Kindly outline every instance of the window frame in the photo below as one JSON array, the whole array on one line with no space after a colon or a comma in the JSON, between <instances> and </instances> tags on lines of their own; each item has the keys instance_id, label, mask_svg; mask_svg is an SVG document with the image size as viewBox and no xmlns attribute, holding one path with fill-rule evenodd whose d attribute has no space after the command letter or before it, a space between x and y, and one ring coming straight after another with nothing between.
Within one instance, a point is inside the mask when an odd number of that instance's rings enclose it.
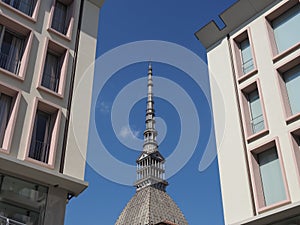
<instances>
[{"instance_id":1,"label":"window frame","mask_svg":"<svg viewBox=\"0 0 300 225\"><path fill-rule=\"evenodd\" d=\"M64 96L66 85L65 85L67 77L69 64L69 49L47 38L43 50L42 62L40 68L38 81L37 88L42 91L50 94L60 98L64 98ZM59 81L58 88L57 92L48 88L43 86L42 83L46 61L46 59L48 51L49 51L55 54L59 55L60 58L62 62L59 77Z\"/></svg>"},{"instance_id":2,"label":"window frame","mask_svg":"<svg viewBox=\"0 0 300 225\"><path fill-rule=\"evenodd\" d=\"M52 33L68 41L71 41L73 32L74 24L74 20L75 20L74 16L75 12L75 0L53 0L53 1L50 12L50 17L48 25L48 32ZM52 25L54 14L55 6L57 1L61 2L68 6L68 7L70 10L70 16L68 28L66 34L60 32L53 28L52 29Z\"/></svg>"},{"instance_id":3,"label":"window frame","mask_svg":"<svg viewBox=\"0 0 300 225\"><path fill-rule=\"evenodd\" d=\"M286 56L300 48L300 41L294 45L287 49L282 52L278 52L277 44L275 38L274 31L272 25L272 21L279 17L286 12L295 6L299 4L300 4L300 0L291 0L287 1L281 5L276 9L265 17L266 24L266 28L268 32L270 42L269 42L271 49L271 50L273 57L273 61L274 63L280 60Z\"/></svg>"},{"instance_id":4,"label":"window frame","mask_svg":"<svg viewBox=\"0 0 300 225\"><path fill-rule=\"evenodd\" d=\"M247 28L247 29L239 33L235 36L232 38L231 43L233 47L233 55L235 60L234 61L237 79L239 83L240 83L253 76L258 73L258 71L255 54L253 41L250 27ZM241 51L240 47L240 43L245 40L248 39L249 41L252 58L253 64L253 69L247 73L243 73L243 64Z\"/></svg>"},{"instance_id":5,"label":"window frame","mask_svg":"<svg viewBox=\"0 0 300 225\"><path fill-rule=\"evenodd\" d=\"M30 122L30 126L28 134L27 143L25 154L25 160L30 162L47 168L54 169L57 149L59 139L59 135L61 123L61 108L58 106L54 104L36 97L34 103L34 105ZM55 120L52 132L49 150L48 158L48 162L46 163L29 157L29 153L30 149L34 126L37 113L37 110L40 110L44 112L55 116Z\"/></svg>"},{"instance_id":6,"label":"window frame","mask_svg":"<svg viewBox=\"0 0 300 225\"><path fill-rule=\"evenodd\" d=\"M21 62L18 74L13 73L5 69L0 67L0 73L2 73L9 76L19 80L24 81L28 64L31 49L34 35L32 30L31 29L8 17L1 14L0 13L0 17L1 25L6 27L11 31L17 34L21 35L26 36L26 41L25 39L23 53L20 63Z\"/></svg>"},{"instance_id":7,"label":"window frame","mask_svg":"<svg viewBox=\"0 0 300 225\"><path fill-rule=\"evenodd\" d=\"M268 122L265 109L264 101L261 88L259 79L258 78L256 79L250 83L245 85L245 86L240 87L239 94L240 101L241 105L242 118L244 129L245 127L244 132L246 139L248 143L252 142L268 134L269 134L269 129ZM248 98L248 94L255 90L256 89L257 89L259 96L263 118L264 124L264 129L256 133L253 133L251 125L251 115Z\"/></svg>"},{"instance_id":8,"label":"window frame","mask_svg":"<svg viewBox=\"0 0 300 225\"><path fill-rule=\"evenodd\" d=\"M6 3L1 0L0 1L0 5L10 10L26 19L36 24L39 11L41 0L35 0L35 5L33 9L32 14L31 16L10 5Z\"/></svg>"},{"instance_id":9,"label":"window frame","mask_svg":"<svg viewBox=\"0 0 300 225\"><path fill-rule=\"evenodd\" d=\"M0 146L0 152L3 153L9 154L10 153L13 136L19 109L21 97L21 91L17 89L0 82L0 92L12 97L13 99L11 108L11 113L6 129L2 146Z\"/></svg>"},{"instance_id":10,"label":"window frame","mask_svg":"<svg viewBox=\"0 0 300 225\"><path fill-rule=\"evenodd\" d=\"M273 138L275 139L271 139L271 140L253 148L248 151L248 155L250 168L250 177L252 182L252 188L254 195L255 208L257 215L262 213L282 206L291 203L291 199L289 191L285 169L278 137ZM257 158L257 155L265 151L269 150L274 147L275 147L280 165L280 169L281 171L284 188L285 189L286 199L270 205L266 206L265 203L264 195L259 165Z\"/></svg>"},{"instance_id":11,"label":"window frame","mask_svg":"<svg viewBox=\"0 0 300 225\"><path fill-rule=\"evenodd\" d=\"M279 87L281 96L282 103L284 110L285 117L286 123L287 124L297 121L300 119L300 112L293 115L291 109L291 107L287 90L285 81L284 80L284 73L300 65L300 56L297 57L292 59L286 63L284 62L283 64L279 65L276 67L277 77Z\"/></svg>"}]
</instances>

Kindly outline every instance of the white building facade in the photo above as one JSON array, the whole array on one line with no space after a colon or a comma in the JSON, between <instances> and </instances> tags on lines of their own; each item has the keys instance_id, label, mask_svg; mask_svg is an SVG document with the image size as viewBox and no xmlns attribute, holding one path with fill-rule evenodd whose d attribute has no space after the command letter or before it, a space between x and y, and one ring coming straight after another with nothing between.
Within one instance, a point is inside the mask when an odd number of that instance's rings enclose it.
<instances>
[{"instance_id":1,"label":"white building facade","mask_svg":"<svg viewBox=\"0 0 300 225\"><path fill-rule=\"evenodd\" d=\"M82 134L80 142L87 145L93 73L90 69L90 75L84 74L87 67L91 65L95 59L99 12L104 1L98 0L0 0L0 7L0 223L11 224L50 225L63 225L66 205L69 199L80 194L87 186L84 177L86 149L79 150L74 132L74 122L71 115L80 114L82 119L85 123L80 126ZM78 103L73 101L72 97L76 88L83 76L87 85L86 90L80 94L84 96L87 101ZM82 104L80 112L71 112L75 104Z\"/></svg>"},{"instance_id":2,"label":"white building facade","mask_svg":"<svg viewBox=\"0 0 300 225\"><path fill-rule=\"evenodd\" d=\"M207 54L212 97L213 115L215 123L216 140L218 148L218 157L225 223L230 224L264 225L268 224L283 225L300 224L300 68L300 0L266 0L262 1L248 0L240 0L219 16L226 26L220 30L214 22L208 24L195 33L197 37L207 50ZM220 92L223 99L218 98ZM225 119L224 131L222 128Z\"/></svg>"}]
</instances>

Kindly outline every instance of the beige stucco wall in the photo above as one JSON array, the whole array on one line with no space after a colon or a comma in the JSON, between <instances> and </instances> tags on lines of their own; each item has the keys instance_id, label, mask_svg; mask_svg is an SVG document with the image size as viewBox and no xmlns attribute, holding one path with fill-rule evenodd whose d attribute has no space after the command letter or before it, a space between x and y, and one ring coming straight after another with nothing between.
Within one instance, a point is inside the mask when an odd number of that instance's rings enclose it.
<instances>
[{"instance_id":1,"label":"beige stucco wall","mask_svg":"<svg viewBox=\"0 0 300 225\"><path fill-rule=\"evenodd\" d=\"M99 8L88 1L85 1L83 13L82 28L80 35L78 62L76 68L74 88L74 96L71 109L71 117L69 129L64 170L65 174L76 177L80 179L84 179L84 174L86 162L87 147L91 100L94 69L89 68L92 66L95 60L96 46L98 31L98 26ZM76 101L76 95L80 95L84 101ZM78 88L84 81L84 89ZM81 132L75 131L73 130L79 128ZM74 111L76 110L73 108L80 109L80 111ZM80 120L72 118L81 118Z\"/></svg>"},{"instance_id":2,"label":"beige stucco wall","mask_svg":"<svg viewBox=\"0 0 300 225\"><path fill-rule=\"evenodd\" d=\"M67 144L64 167L64 172L60 174L60 166L63 149L64 132L68 114L67 110L73 64L74 64L76 37L80 10L80 1L74 1L74 24L70 41L47 30L50 17L50 9L54 1L46 1L40 0L38 16L36 22L21 15L11 9L4 3L0 4L0 13L11 18L18 23L32 31L33 35L33 40L31 48L25 77L24 81L5 74L0 71L0 82L21 92L21 97L16 119L11 146L8 154L0 153L0 171L4 173L23 179L41 184L49 187L49 191L45 219L45 224L63 224L67 194L71 194L78 195L88 184L84 182L85 160L87 149L88 132L93 76L93 69L88 74L84 74L86 69L92 64L95 58L98 29L99 10L103 3L103 0L98 0L84 1L83 15L79 46L77 56L77 63L74 87L74 93L84 96L85 102L72 102L71 111L75 104L80 104L80 111L74 111L73 115L79 115L83 120L70 122L69 132L67 138ZM37 98L41 99L55 105L60 109L61 117L58 133L58 139L53 168L29 161L28 162L25 158L29 143L30 131L33 124L33 116L35 112L35 102ZM42 65L45 48L48 39L51 39L68 50L69 57L66 76L64 95L62 98L53 95L37 88L40 74L43 70ZM79 91L76 89L82 79L85 81L85 89ZM74 137L74 129L78 129L80 127L80 136ZM83 144L83 148L79 151L76 138ZM77 123L75 127L73 123Z\"/></svg>"}]
</instances>

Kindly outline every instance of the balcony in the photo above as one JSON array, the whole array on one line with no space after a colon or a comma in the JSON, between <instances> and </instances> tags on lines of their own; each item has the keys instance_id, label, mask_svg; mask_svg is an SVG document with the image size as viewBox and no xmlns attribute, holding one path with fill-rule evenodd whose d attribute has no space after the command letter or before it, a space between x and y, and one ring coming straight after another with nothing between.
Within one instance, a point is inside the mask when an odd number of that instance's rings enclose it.
<instances>
[{"instance_id":1,"label":"balcony","mask_svg":"<svg viewBox=\"0 0 300 225\"><path fill-rule=\"evenodd\" d=\"M0 225L26 225L26 224L16 221L0 215Z\"/></svg>"}]
</instances>

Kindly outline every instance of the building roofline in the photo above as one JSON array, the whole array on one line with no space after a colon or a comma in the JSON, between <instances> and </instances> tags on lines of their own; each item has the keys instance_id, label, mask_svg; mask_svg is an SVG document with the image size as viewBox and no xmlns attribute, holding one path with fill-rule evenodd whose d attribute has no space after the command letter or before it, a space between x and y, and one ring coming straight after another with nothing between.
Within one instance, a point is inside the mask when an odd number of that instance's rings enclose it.
<instances>
[{"instance_id":1,"label":"building roofline","mask_svg":"<svg viewBox=\"0 0 300 225\"><path fill-rule=\"evenodd\" d=\"M101 8L105 0L87 0L89 1L98 7Z\"/></svg>"},{"instance_id":2,"label":"building roofline","mask_svg":"<svg viewBox=\"0 0 300 225\"><path fill-rule=\"evenodd\" d=\"M205 48L207 49L209 48L220 40L239 27L239 26L247 21L267 7L282 0L265 0L261 1L253 0L239 0L218 16L224 23L225 27L221 30L213 20L211 21L196 32L195 35Z\"/></svg>"}]
</instances>

